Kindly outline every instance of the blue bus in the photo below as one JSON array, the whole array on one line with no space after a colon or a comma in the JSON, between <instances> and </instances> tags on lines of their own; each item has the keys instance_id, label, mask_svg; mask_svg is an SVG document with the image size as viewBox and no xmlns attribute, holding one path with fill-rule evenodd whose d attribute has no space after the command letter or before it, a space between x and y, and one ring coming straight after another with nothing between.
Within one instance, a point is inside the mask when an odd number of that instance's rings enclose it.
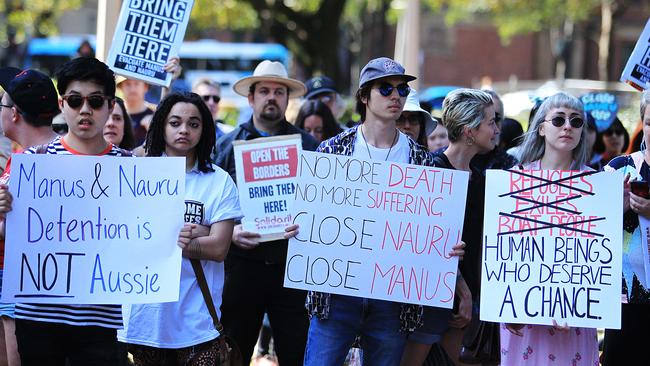
<instances>
[{"instance_id":1,"label":"blue bus","mask_svg":"<svg viewBox=\"0 0 650 366\"><path fill-rule=\"evenodd\" d=\"M290 59L290 52L284 45L269 43L233 43L221 42L210 39L184 42L179 51L185 84L188 89L195 80L201 77L208 77L220 83L224 102L233 104L237 109L247 106L246 100L232 92L232 84L237 80L245 76L251 75L255 67L263 60L267 59L281 62L288 68ZM79 46L84 40L88 40L95 49L96 37L92 35L62 35L45 38L34 38L29 41L26 52L25 67L38 69L52 75L60 65L74 57Z\"/></svg>"},{"instance_id":2,"label":"blue bus","mask_svg":"<svg viewBox=\"0 0 650 366\"><path fill-rule=\"evenodd\" d=\"M25 57L24 64L25 68L31 68L40 70L49 75L53 75L57 68L64 63L75 57L77 50L83 41L87 40L95 50L96 46L96 37L93 35L63 35L59 36L54 36L46 38L33 38L28 42Z\"/></svg>"}]
</instances>

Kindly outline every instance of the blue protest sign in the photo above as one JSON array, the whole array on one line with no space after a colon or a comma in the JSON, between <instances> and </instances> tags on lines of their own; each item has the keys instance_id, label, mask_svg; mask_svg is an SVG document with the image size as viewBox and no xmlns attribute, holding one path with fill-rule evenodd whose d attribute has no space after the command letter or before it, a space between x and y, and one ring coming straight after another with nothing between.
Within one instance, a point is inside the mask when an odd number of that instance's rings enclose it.
<instances>
[{"instance_id":1,"label":"blue protest sign","mask_svg":"<svg viewBox=\"0 0 650 366\"><path fill-rule=\"evenodd\" d=\"M608 129L615 119L619 108L615 95L605 92L591 92L580 97L580 98L584 105L585 113L589 114L594 118L598 132L602 132Z\"/></svg>"}]
</instances>

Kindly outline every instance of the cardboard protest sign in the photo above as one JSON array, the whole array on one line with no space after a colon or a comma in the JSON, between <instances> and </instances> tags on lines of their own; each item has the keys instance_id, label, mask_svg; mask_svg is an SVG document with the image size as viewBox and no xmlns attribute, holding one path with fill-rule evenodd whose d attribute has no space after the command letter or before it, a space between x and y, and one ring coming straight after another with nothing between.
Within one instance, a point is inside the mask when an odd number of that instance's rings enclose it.
<instances>
[{"instance_id":1,"label":"cardboard protest sign","mask_svg":"<svg viewBox=\"0 0 650 366\"><path fill-rule=\"evenodd\" d=\"M241 208L244 214L242 224L245 231L255 232L261 234L261 241L277 240L284 237L284 228L292 224L293 218L294 183L297 175L298 157L302 149L301 136L297 134L233 142L237 180Z\"/></svg>"},{"instance_id":2,"label":"cardboard protest sign","mask_svg":"<svg viewBox=\"0 0 650 366\"><path fill-rule=\"evenodd\" d=\"M115 72L130 78L139 79L152 84L169 87L171 83L171 74L166 73L163 68L170 58L177 55L184 37L194 0L124 0L106 63Z\"/></svg>"},{"instance_id":3,"label":"cardboard protest sign","mask_svg":"<svg viewBox=\"0 0 650 366\"><path fill-rule=\"evenodd\" d=\"M468 172L381 161L366 161L340 155L303 152L298 169L298 179L295 187L294 222L300 225L300 233L289 241L284 283L285 287L448 308L452 308L458 259L447 254L461 239L468 180Z\"/></svg>"},{"instance_id":4,"label":"cardboard protest sign","mask_svg":"<svg viewBox=\"0 0 650 366\"><path fill-rule=\"evenodd\" d=\"M630 85L640 91L650 88L650 19L649 19L636 44L634 49L627 62L620 79L621 81Z\"/></svg>"},{"instance_id":5,"label":"cardboard protest sign","mask_svg":"<svg viewBox=\"0 0 650 366\"><path fill-rule=\"evenodd\" d=\"M480 318L486 321L551 325L553 320L573 326L588 327L620 328L621 302L621 265L623 190L621 174L571 171L524 170L503 171L487 170L487 182L482 267L481 294L490 294L481 297Z\"/></svg>"},{"instance_id":6,"label":"cardboard protest sign","mask_svg":"<svg viewBox=\"0 0 650 366\"><path fill-rule=\"evenodd\" d=\"M178 235L183 224L185 177L185 158L113 158L90 156L70 156L39 154L19 154L12 157L12 173L8 187L13 196L13 209L6 217L6 236L5 263L2 287L2 302L90 304L152 303L178 300L181 263L181 250L177 245Z\"/></svg>"},{"instance_id":7,"label":"cardboard protest sign","mask_svg":"<svg viewBox=\"0 0 650 366\"><path fill-rule=\"evenodd\" d=\"M615 119L619 108L617 101L616 96L610 93L604 92L592 92L581 96L580 98L584 105L584 111L589 114L594 118L598 132L602 132L608 129Z\"/></svg>"}]
</instances>

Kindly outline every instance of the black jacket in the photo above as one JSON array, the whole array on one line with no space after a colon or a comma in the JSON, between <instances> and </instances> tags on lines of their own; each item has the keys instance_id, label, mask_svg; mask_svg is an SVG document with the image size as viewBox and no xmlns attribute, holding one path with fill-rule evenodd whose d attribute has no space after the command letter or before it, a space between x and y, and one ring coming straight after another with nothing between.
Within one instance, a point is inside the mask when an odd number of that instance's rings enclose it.
<instances>
[{"instance_id":1,"label":"black jacket","mask_svg":"<svg viewBox=\"0 0 650 366\"><path fill-rule=\"evenodd\" d=\"M216 144L216 155L215 164L227 172L236 183L236 172L234 158L233 141L240 140L252 140L261 137L254 126L252 119L241 125L231 132L219 138ZM286 260L288 240L279 240L261 243L259 246L251 250L242 249L233 244L230 248L228 256L236 256L265 262L271 264L284 264ZM278 132L275 136L298 134L302 135L302 150L315 151L318 145L311 135L284 120Z\"/></svg>"}]
</instances>

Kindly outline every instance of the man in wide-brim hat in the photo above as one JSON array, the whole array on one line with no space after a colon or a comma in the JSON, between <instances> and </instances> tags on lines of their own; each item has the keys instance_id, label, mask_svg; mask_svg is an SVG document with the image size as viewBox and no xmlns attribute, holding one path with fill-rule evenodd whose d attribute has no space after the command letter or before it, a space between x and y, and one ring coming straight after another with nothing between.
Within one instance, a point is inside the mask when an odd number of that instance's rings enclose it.
<instances>
[{"instance_id":1,"label":"man in wide-brim hat","mask_svg":"<svg viewBox=\"0 0 650 366\"><path fill-rule=\"evenodd\" d=\"M275 350L281 365L302 365L309 321L304 305L306 292L283 287L284 273L288 243L286 239L259 243L259 233L242 231L242 225L236 225L233 234L233 242L225 262L226 275L223 293L222 322L227 332L234 338L241 350L244 360L250 360L262 323L264 312L268 313L273 331ZM236 172L232 142L236 140L251 140L259 137L301 134L303 150L315 151L317 143L310 135L286 121L285 116L289 98L302 96L306 91L304 84L288 77L286 69L282 63L265 60L256 67L252 75L239 80L232 86L235 92L246 97L253 111L251 119L217 141L216 163L236 180Z\"/></svg>"}]
</instances>

